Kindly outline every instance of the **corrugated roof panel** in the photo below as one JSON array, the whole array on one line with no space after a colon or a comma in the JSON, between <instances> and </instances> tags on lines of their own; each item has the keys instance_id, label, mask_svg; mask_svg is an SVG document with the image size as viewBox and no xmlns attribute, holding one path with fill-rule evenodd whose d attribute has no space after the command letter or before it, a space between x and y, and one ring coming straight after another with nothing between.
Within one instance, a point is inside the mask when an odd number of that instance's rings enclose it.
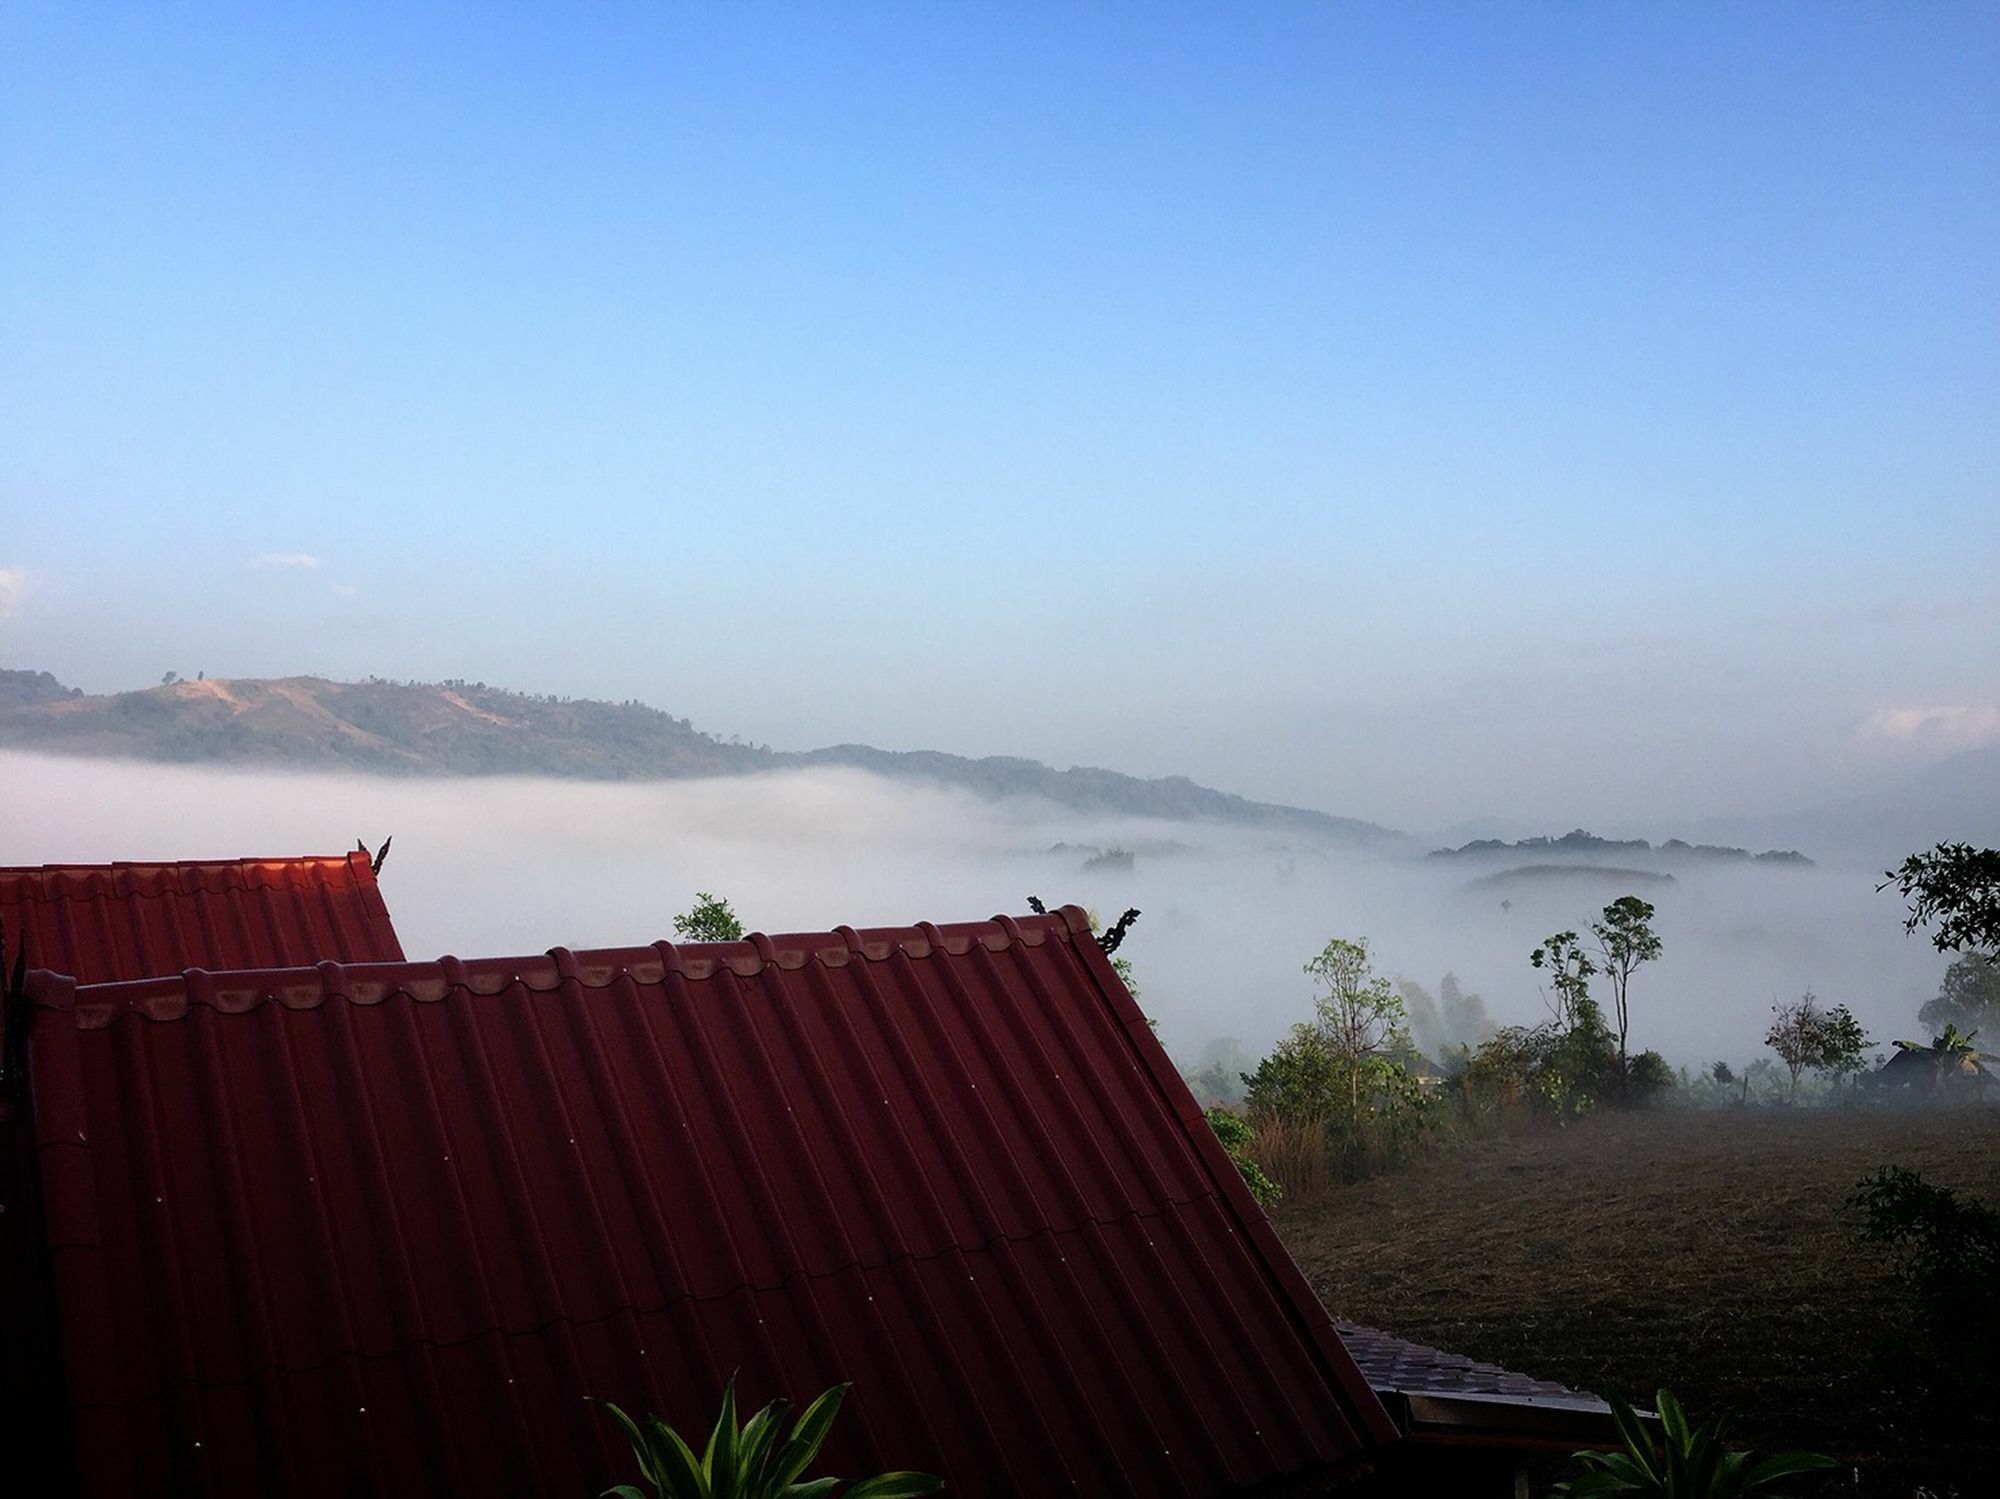
<instances>
[{"instance_id":1,"label":"corrugated roof panel","mask_svg":"<svg viewBox=\"0 0 2000 1499\"><path fill-rule=\"evenodd\" d=\"M187 968L248 969L336 961L401 961L403 954L367 856L357 851L346 856L0 868L0 919L5 923L9 963L24 941L30 966L70 975L82 983L114 982L178 973Z\"/></svg>"},{"instance_id":2,"label":"corrugated roof panel","mask_svg":"<svg viewBox=\"0 0 2000 1499\"><path fill-rule=\"evenodd\" d=\"M457 963L338 966L77 987L41 978L30 1050L35 1134L83 1492L123 1493L140 1480L173 1493L587 1494L631 1473L630 1457L589 1398L660 1410L684 1429L704 1429L732 1370L748 1403L856 1383L826 1458L837 1472L928 1466L963 1493L1207 1494L1338 1459L1395 1432L1075 910L1045 918Z\"/></svg>"},{"instance_id":3,"label":"corrugated roof panel","mask_svg":"<svg viewBox=\"0 0 2000 1499\"><path fill-rule=\"evenodd\" d=\"M1488 1397L1609 1414L1610 1406L1595 1395L1404 1339L1361 1324L1342 1322L1336 1324L1343 1342L1373 1388L1380 1393Z\"/></svg>"}]
</instances>

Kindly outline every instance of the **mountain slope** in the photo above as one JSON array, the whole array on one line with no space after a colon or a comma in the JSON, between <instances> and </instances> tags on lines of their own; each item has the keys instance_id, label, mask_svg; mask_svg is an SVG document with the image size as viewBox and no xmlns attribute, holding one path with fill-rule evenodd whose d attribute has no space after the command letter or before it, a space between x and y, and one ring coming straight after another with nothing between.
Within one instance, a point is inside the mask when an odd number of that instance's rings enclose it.
<instances>
[{"instance_id":1,"label":"mountain slope","mask_svg":"<svg viewBox=\"0 0 2000 1499\"><path fill-rule=\"evenodd\" d=\"M1083 811L1183 820L1202 819L1315 835L1383 849L1404 846L1403 836L1369 823L1305 809L1251 801L1180 778L1144 779L1084 766L1061 770L1030 760L1006 757L974 759L932 751L894 752L856 744L793 753L716 737L639 702L611 703L520 694L476 683L337 682L315 677L181 681L137 691L99 696L76 695L42 673L0 672L0 746L45 752L171 761L439 775L525 774L603 780L718 776L804 766L836 765L967 789L986 796L1034 795Z\"/></svg>"}]
</instances>

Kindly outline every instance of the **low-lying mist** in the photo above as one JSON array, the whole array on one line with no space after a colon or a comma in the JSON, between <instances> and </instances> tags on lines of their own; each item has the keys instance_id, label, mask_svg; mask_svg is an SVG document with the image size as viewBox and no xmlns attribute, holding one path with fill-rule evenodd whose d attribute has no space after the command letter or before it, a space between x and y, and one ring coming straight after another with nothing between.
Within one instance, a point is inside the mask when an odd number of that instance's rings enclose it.
<instances>
[{"instance_id":1,"label":"low-lying mist","mask_svg":"<svg viewBox=\"0 0 2000 1499\"><path fill-rule=\"evenodd\" d=\"M1028 895L1091 906L1109 920L1129 904L1144 911L1123 949L1168 1048L1188 1060L1212 1037L1235 1036L1254 1054L1310 1010L1311 988L1299 968L1331 936L1370 938L1379 971L1436 989L1446 971L1483 997L1496 1023L1535 1022L1547 1014L1527 954L1550 931L1585 926L1620 889L1579 880L1492 887L1472 883L1483 871L1441 861L1361 855L1308 840L1225 826L1093 817L1037 800L985 801L967 793L845 770L796 771L714 780L608 784L526 779L423 780L216 770L0 753L0 864L334 853L395 835L382 887L411 957L496 955L655 941L700 888L728 896L748 926L773 932L970 919L1026 911ZM1786 868L1695 866L1636 891L1656 903L1665 956L1633 980L1634 1047L1655 1046L1676 1063L1756 1055L1772 1003L1811 988L1827 1003L1848 1003L1878 1044L1916 1033L1915 1009L1935 991L1946 960L1901 930L1901 906L1862 868ZM1084 867L1093 849L1134 851L1134 860Z\"/></svg>"}]
</instances>

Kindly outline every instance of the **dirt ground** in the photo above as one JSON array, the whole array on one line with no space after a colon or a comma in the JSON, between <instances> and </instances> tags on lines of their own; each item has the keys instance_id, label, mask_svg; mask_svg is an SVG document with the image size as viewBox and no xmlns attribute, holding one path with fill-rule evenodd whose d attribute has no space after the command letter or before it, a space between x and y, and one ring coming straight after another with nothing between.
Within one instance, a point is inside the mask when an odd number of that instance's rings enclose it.
<instances>
[{"instance_id":1,"label":"dirt ground","mask_svg":"<svg viewBox=\"0 0 2000 1499\"><path fill-rule=\"evenodd\" d=\"M1863 1175L1891 1162L2000 1203L2000 1107L1921 1113L1762 1109L1608 1115L1574 1125L1446 1146L1415 1168L1276 1209L1279 1232L1335 1314L1575 1387L1641 1400L1664 1384L1699 1418L1728 1411L1736 1438L1761 1448L1807 1446L1854 1465L1838 1481L1796 1491L1899 1496L2000 1493L2000 1389L1972 1388L1940 1366L1917 1311L1875 1247L1857 1245L1843 1200Z\"/></svg>"}]
</instances>

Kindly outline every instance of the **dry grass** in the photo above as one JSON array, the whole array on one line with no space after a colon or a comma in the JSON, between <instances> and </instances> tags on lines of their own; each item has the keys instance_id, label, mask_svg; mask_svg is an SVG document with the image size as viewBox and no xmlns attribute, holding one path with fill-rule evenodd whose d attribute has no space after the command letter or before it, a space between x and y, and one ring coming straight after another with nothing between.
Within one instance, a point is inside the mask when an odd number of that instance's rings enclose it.
<instances>
[{"instance_id":1,"label":"dry grass","mask_svg":"<svg viewBox=\"0 0 2000 1499\"><path fill-rule=\"evenodd\" d=\"M1255 1123L1249 1154L1282 1189L1288 1198L1297 1199L1319 1196L1338 1179L1327 1147L1326 1130L1323 1121L1289 1122L1267 1117Z\"/></svg>"},{"instance_id":2,"label":"dry grass","mask_svg":"<svg viewBox=\"0 0 2000 1499\"><path fill-rule=\"evenodd\" d=\"M2000 1430L1990 1389L1972 1395L1940 1375L1909 1301L1876 1250L1856 1246L1842 1200L1862 1176L1890 1161L2000 1202L2000 1108L1936 1113L1755 1110L1603 1116L1568 1127L1465 1142L1399 1173L1282 1204L1274 1214L1281 1233L1332 1311L1412 1338L1590 1389L1645 1397L1659 1384L1673 1388L1698 1416L1729 1410L1740 1438L1756 1445L1815 1446L1860 1466L1860 1487L1843 1476L1841 1494L1990 1493L2000 1467Z\"/></svg>"}]
</instances>

